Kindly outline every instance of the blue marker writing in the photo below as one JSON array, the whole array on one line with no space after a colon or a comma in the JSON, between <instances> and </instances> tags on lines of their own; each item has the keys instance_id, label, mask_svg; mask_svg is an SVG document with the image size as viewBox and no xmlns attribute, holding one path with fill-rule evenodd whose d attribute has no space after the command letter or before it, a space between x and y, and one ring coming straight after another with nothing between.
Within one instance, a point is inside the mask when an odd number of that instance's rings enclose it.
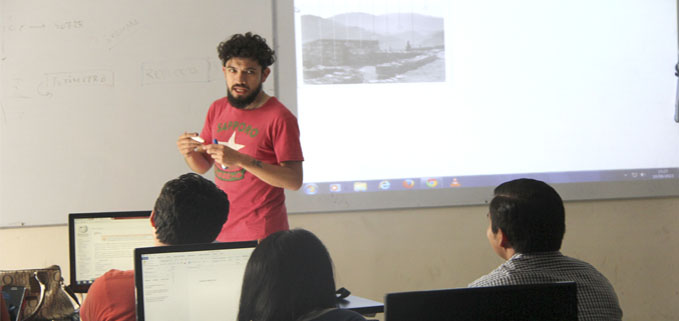
<instances>
[{"instance_id":1,"label":"blue marker writing","mask_svg":"<svg viewBox=\"0 0 679 321\"><path fill-rule=\"evenodd\" d=\"M213 143L215 144L219 144L218 140L215 138L214 140L213 138ZM221 165L222 169L227 169L227 166Z\"/></svg>"}]
</instances>

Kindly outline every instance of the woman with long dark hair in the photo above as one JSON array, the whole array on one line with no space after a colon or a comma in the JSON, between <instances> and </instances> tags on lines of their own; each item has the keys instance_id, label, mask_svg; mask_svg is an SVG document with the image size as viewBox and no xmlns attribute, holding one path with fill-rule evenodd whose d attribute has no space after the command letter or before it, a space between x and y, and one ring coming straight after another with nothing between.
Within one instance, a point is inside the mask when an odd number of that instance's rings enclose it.
<instances>
[{"instance_id":1,"label":"woman with long dark hair","mask_svg":"<svg viewBox=\"0 0 679 321\"><path fill-rule=\"evenodd\" d=\"M276 232L264 239L253 252L248 262L244 276L238 316L238 321L365 321L363 317L356 312L337 308L337 299L335 295L335 286L332 261L326 248L313 233L302 229Z\"/></svg>"}]
</instances>

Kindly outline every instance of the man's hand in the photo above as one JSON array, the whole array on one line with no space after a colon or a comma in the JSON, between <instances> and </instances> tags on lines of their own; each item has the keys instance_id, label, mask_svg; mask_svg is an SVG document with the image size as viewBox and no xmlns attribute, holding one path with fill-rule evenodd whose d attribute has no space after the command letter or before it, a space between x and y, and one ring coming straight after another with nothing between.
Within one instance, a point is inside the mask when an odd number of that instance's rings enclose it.
<instances>
[{"instance_id":1,"label":"man's hand","mask_svg":"<svg viewBox=\"0 0 679 321\"><path fill-rule=\"evenodd\" d=\"M207 145L203 145L207 156L213 161L218 163L224 167L230 167L243 168L263 181L273 186L294 190L298 190L301 186L303 177L301 161L295 161L283 162L280 164L271 164L263 162L229 147L221 144L211 144Z\"/></svg>"},{"instance_id":2,"label":"man's hand","mask_svg":"<svg viewBox=\"0 0 679 321\"><path fill-rule=\"evenodd\" d=\"M184 159L189 167L195 172L203 174L211 168L213 160L205 153L205 149L203 144L192 138L199 138L198 133L189 133L185 132L184 134L180 135L177 141L177 147L179 151L184 157Z\"/></svg>"},{"instance_id":3,"label":"man's hand","mask_svg":"<svg viewBox=\"0 0 679 321\"><path fill-rule=\"evenodd\" d=\"M220 144L211 144L209 145L204 145L205 150L210 157L216 162L223 166L230 167L243 167L243 164L247 156L227 146Z\"/></svg>"},{"instance_id":4,"label":"man's hand","mask_svg":"<svg viewBox=\"0 0 679 321\"><path fill-rule=\"evenodd\" d=\"M197 133L189 133L185 132L184 134L180 135L177 141L177 146L180 153L186 157L193 152L199 151L203 151L203 145L190 137L199 137Z\"/></svg>"}]
</instances>

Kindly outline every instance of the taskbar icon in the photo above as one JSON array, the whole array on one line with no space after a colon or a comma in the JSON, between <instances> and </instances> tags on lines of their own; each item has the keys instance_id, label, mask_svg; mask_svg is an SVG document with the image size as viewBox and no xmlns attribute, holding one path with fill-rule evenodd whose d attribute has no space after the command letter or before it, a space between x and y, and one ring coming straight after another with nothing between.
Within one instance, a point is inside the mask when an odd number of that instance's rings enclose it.
<instances>
[{"instance_id":1,"label":"taskbar icon","mask_svg":"<svg viewBox=\"0 0 679 321\"><path fill-rule=\"evenodd\" d=\"M309 183L305 185L303 189L304 193L308 195L314 195L318 193L319 189L318 185L313 183Z\"/></svg>"}]
</instances>

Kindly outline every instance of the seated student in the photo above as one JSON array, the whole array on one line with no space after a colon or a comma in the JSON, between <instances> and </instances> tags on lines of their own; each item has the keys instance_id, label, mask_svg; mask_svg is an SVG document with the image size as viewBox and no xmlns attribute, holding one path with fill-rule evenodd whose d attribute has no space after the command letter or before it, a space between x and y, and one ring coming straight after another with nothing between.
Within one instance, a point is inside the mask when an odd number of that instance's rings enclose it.
<instances>
[{"instance_id":1,"label":"seated student","mask_svg":"<svg viewBox=\"0 0 679 321\"><path fill-rule=\"evenodd\" d=\"M490 273L471 283L468 287L475 287L557 282L562 281L575 281L577 288L578 312L578 320L621 320L622 313L615 291L607 279L591 265L585 262L562 255L559 251L565 231L565 212L562 200L556 191L550 186L543 182L531 179L518 179L501 184L496 188L489 209L489 226L486 233L491 246L496 253L507 261Z\"/></svg>"},{"instance_id":2,"label":"seated student","mask_svg":"<svg viewBox=\"0 0 679 321\"><path fill-rule=\"evenodd\" d=\"M228 196L212 182L195 173L189 173L167 182L163 187L150 216L150 222L155 230L155 246L188 244L197 243L210 243L215 240L227 218L229 209ZM95 280L90 288L80 311L82 321L115 321L136 320L135 305L134 270L125 271L111 270Z\"/></svg>"},{"instance_id":3,"label":"seated student","mask_svg":"<svg viewBox=\"0 0 679 321\"><path fill-rule=\"evenodd\" d=\"M351 310L337 309L332 261L327 250L320 240L311 232L301 229L277 232L264 239L254 250L246 267L241 294L238 321L357 321L366 320L359 314Z\"/></svg>"}]
</instances>

